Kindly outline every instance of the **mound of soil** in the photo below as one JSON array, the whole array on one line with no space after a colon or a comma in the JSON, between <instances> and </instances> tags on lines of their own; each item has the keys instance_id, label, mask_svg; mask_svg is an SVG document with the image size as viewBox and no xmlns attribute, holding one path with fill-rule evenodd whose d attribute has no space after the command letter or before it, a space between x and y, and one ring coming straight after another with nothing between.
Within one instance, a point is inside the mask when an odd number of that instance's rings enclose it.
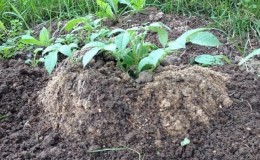
<instances>
[{"instance_id":1,"label":"mound of soil","mask_svg":"<svg viewBox=\"0 0 260 160\"><path fill-rule=\"evenodd\" d=\"M148 133L154 141L155 145L159 147L165 146L159 142L165 133L172 136L187 134L192 122L200 123L207 126L213 114L217 112L219 108L231 106L232 102L229 98L226 89L226 82L228 78L217 72L197 66L179 69L179 67L170 66L162 68L160 72L154 75L151 82L140 84L135 82L129 78L127 74L118 70L112 61L99 69L91 68L85 70L67 69L57 73L39 95L39 104L43 106L46 116L50 123L55 128L60 128L66 135L77 134L89 142L89 146L101 146L117 142L118 143L128 143L138 139L137 137L145 137Z\"/></svg>"}]
</instances>

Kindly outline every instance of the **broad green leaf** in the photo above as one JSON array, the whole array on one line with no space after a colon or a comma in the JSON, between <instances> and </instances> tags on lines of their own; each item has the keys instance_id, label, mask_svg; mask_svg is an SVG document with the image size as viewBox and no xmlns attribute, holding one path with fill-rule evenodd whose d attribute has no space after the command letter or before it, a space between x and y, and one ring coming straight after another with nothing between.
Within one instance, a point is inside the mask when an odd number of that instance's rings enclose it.
<instances>
[{"instance_id":1,"label":"broad green leaf","mask_svg":"<svg viewBox=\"0 0 260 160\"><path fill-rule=\"evenodd\" d=\"M130 56L127 54L125 55L124 55L122 59L123 59L123 63L129 66L133 65L134 63L134 59Z\"/></svg>"},{"instance_id":2,"label":"broad green leaf","mask_svg":"<svg viewBox=\"0 0 260 160\"><path fill-rule=\"evenodd\" d=\"M222 59L222 56L218 55L216 56L207 54L203 54L203 55L196 56L194 60L197 63L203 66L207 66L218 65L224 65L224 63Z\"/></svg>"},{"instance_id":3,"label":"broad green leaf","mask_svg":"<svg viewBox=\"0 0 260 160\"><path fill-rule=\"evenodd\" d=\"M106 45L102 42L96 41L92 42L90 42L86 44L83 48L89 48L98 47L102 48Z\"/></svg>"},{"instance_id":4,"label":"broad green leaf","mask_svg":"<svg viewBox=\"0 0 260 160\"><path fill-rule=\"evenodd\" d=\"M119 28L112 30L110 34L107 36L110 36L116 33L121 32L119 33L123 32L127 32L123 29Z\"/></svg>"},{"instance_id":5,"label":"broad green leaf","mask_svg":"<svg viewBox=\"0 0 260 160\"><path fill-rule=\"evenodd\" d=\"M186 46L187 40L189 37L190 36L191 36L196 33L199 32L206 30L210 30L210 28L197 28L199 29L194 29L187 31L184 33L174 41L169 42L168 45L169 46L168 49L173 50L182 49L180 48L185 48Z\"/></svg>"},{"instance_id":6,"label":"broad green leaf","mask_svg":"<svg viewBox=\"0 0 260 160\"><path fill-rule=\"evenodd\" d=\"M39 41L40 39L41 43L45 44L45 46L49 45L50 41L50 35L48 34L50 34L48 30L47 30L44 26L40 32Z\"/></svg>"},{"instance_id":7,"label":"broad green leaf","mask_svg":"<svg viewBox=\"0 0 260 160\"><path fill-rule=\"evenodd\" d=\"M103 49L107 51L115 52L116 50L116 45L114 44L108 44L110 45L106 45Z\"/></svg>"},{"instance_id":8,"label":"broad green leaf","mask_svg":"<svg viewBox=\"0 0 260 160\"><path fill-rule=\"evenodd\" d=\"M46 56L45 57L44 61L44 65L49 74L51 74L56 65L58 57L58 51L54 50L56 51L48 52L50 53Z\"/></svg>"},{"instance_id":9,"label":"broad green leaf","mask_svg":"<svg viewBox=\"0 0 260 160\"><path fill-rule=\"evenodd\" d=\"M100 26L100 21L101 23L102 19L98 19L94 20L92 24L93 24L94 27L96 27Z\"/></svg>"},{"instance_id":10,"label":"broad green leaf","mask_svg":"<svg viewBox=\"0 0 260 160\"><path fill-rule=\"evenodd\" d=\"M212 33L208 32L199 32L191 36L189 40L188 41L194 44L200 45L203 46L208 46L213 47L221 45L223 43L220 43L216 36L215 37Z\"/></svg>"},{"instance_id":11,"label":"broad green leaf","mask_svg":"<svg viewBox=\"0 0 260 160\"><path fill-rule=\"evenodd\" d=\"M107 29L101 29L100 31L96 33L92 33L90 37L91 41L93 41L100 36L106 36L108 34L109 30Z\"/></svg>"},{"instance_id":12,"label":"broad green leaf","mask_svg":"<svg viewBox=\"0 0 260 160\"><path fill-rule=\"evenodd\" d=\"M166 53L164 49L159 49L152 51L149 56L144 58L139 62L138 67L138 71L140 72L149 68L152 66L154 68L158 65L159 61L166 55Z\"/></svg>"},{"instance_id":13,"label":"broad green leaf","mask_svg":"<svg viewBox=\"0 0 260 160\"><path fill-rule=\"evenodd\" d=\"M115 16L113 11L112 10L111 6L107 3L106 3L102 0L97 0L97 2L96 0L97 4L100 8L102 10L111 18L114 18Z\"/></svg>"},{"instance_id":14,"label":"broad green leaf","mask_svg":"<svg viewBox=\"0 0 260 160\"><path fill-rule=\"evenodd\" d=\"M93 48L86 52L84 56L83 57L83 66L85 67L90 61L102 48L98 47L94 47L96 48Z\"/></svg>"},{"instance_id":15,"label":"broad green leaf","mask_svg":"<svg viewBox=\"0 0 260 160\"><path fill-rule=\"evenodd\" d=\"M80 18L73 19L67 22L63 28L67 31L70 31L77 25L84 22L85 24L86 22L86 18L82 17L78 17Z\"/></svg>"},{"instance_id":16,"label":"broad green leaf","mask_svg":"<svg viewBox=\"0 0 260 160\"><path fill-rule=\"evenodd\" d=\"M158 32L158 37L159 41L163 47L165 47L168 41L168 32L164 29L159 29Z\"/></svg>"},{"instance_id":17,"label":"broad green leaf","mask_svg":"<svg viewBox=\"0 0 260 160\"><path fill-rule=\"evenodd\" d=\"M31 59L27 59L25 62L27 64L29 64L33 61Z\"/></svg>"},{"instance_id":18,"label":"broad green leaf","mask_svg":"<svg viewBox=\"0 0 260 160\"><path fill-rule=\"evenodd\" d=\"M167 28L165 29L170 30L170 28L161 22L155 22L151 23L148 27L149 29L157 31L155 30L158 28Z\"/></svg>"},{"instance_id":19,"label":"broad green leaf","mask_svg":"<svg viewBox=\"0 0 260 160\"><path fill-rule=\"evenodd\" d=\"M22 36L21 42L25 44L29 44L41 46L44 46L44 44L42 44L42 42L38 40L33 37L28 35L23 35L25 36Z\"/></svg>"},{"instance_id":20,"label":"broad green leaf","mask_svg":"<svg viewBox=\"0 0 260 160\"><path fill-rule=\"evenodd\" d=\"M241 65L245 63L247 61L253 57L257 55L260 55L260 48L258 49L252 50L254 51L249 54L239 62L239 65Z\"/></svg>"},{"instance_id":21,"label":"broad green leaf","mask_svg":"<svg viewBox=\"0 0 260 160\"><path fill-rule=\"evenodd\" d=\"M43 51L43 48L37 48L32 52L37 53Z\"/></svg>"},{"instance_id":22,"label":"broad green leaf","mask_svg":"<svg viewBox=\"0 0 260 160\"><path fill-rule=\"evenodd\" d=\"M184 138L183 142L182 140L181 142L181 146L185 146L190 144L190 140L188 138Z\"/></svg>"},{"instance_id":23,"label":"broad green leaf","mask_svg":"<svg viewBox=\"0 0 260 160\"><path fill-rule=\"evenodd\" d=\"M131 4L133 9L137 11L141 11L144 7L146 3L146 0L131 0Z\"/></svg>"},{"instance_id":24,"label":"broad green leaf","mask_svg":"<svg viewBox=\"0 0 260 160\"><path fill-rule=\"evenodd\" d=\"M112 8L115 14L116 13L118 12L118 0L107 0L107 1Z\"/></svg>"},{"instance_id":25,"label":"broad green leaf","mask_svg":"<svg viewBox=\"0 0 260 160\"><path fill-rule=\"evenodd\" d=\"M3 22L0 21L0 30L4 30L5 32L6 29L3 23Z\"/></svg>"},{"instance_id":26,"label":"broad green leaf","mask_svg":"<svg viewBox=\"0 0 260 160\"><path fill-rule=\"evenodd\" d=\"M71 48L67 45L62 45L59 49L58 51L65 55L69 57L72 55Z\"/></svg>"},{"instance_id":27,"label":"broad green leaf","mask_svg":"<svg viewBox=\"0 0 260 160\"><path fill-rule=\"evenodd\" d=\"M59 43L49 46L46 48L45 49L42 54L44 55L45 54L52 51L57 51L58 53L58 49L59 49L61 45L62 44Z\"/></svg>"},{"instance_id":28,"label":"broad green leaf","mask_svg":"<svg viewBox=\"0 0 260 160\"><path fill-rule=\"evenodd\" d=\"M134 9L134 7L131 3L130 0L119 0L120 3L125 4L129 7L133 9Z\"/></svg>"},{"instance_id":29,"label":"broad green leaf","mask_svg":"<svg viewBox=\"0 0 260 160\"><path fill-rule=\"evenodd\" d=\"M120 52L123 52L124 50L127 46L130 40L130 34L128 32L124 32L122 33L117 36L116 36L115 40L115 44L117 48L118 48Z\"/></svg>"},{"instance_id":30,"label":"broad green leaf","mask_svg":"<svg viewBox=\"0 0 260 160\"><path fill-rule=\"evenodd\" d=\"M69 44L69 46L71 49L76 48L78 48L78 45L76 43L73 43Z\"/></svg>"}]
</instances>

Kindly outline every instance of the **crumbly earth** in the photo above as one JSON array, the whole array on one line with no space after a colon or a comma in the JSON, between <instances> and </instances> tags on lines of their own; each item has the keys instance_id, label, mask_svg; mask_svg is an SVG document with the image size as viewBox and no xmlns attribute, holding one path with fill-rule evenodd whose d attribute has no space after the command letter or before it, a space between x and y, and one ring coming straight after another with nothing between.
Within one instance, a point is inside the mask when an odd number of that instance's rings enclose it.
<instances>
[{"instance_id":1,"label":"crumbly earth","mask_svg":"<svg viewBox=\"0 0 260 160\"><path fill-rule=\"evenodd\" d=\"M114 135L118 135L118 132L122 132L124 127L127 133L132 133L132 136L144 136L149 133L163 132L157 128L167 131L171 135L182 134L186 134L190 127L191 121L198 121L207 126L212 115L217 112L218 108L227 107L231 106L232 102L228 96L225 85L228 78L216 72L197 66L180 69L173 66L164 67L162 71L154 75L152 82L142 84L134 83L127 74L117 70L113 62L97 68L90 68L83 71L69 68L67 71L63 69L57 73L39 95L39 104L43 105L43 109L46 113L46 119L48 119L55 129L57 127L68 134L77 134L84 135L88 141L95 140L97 143L99 139L111 138ZM161 137L154 136L155 139L161 139ZM121 114L122 109L125 111ZM121 141L118 136L117 140Z\"/></svg>"},{"instance_id":2,"label":"crumbly earth","mask_svg":"<svg viewBox=\"0 0 260 160\"><path fill-rule=\"evenodd\" d=\"M189 58L205 52L213 54L223 53L233 59L240 56L233 46L222 40L225 45L216 49L204 47L198 47L191 45L178 56L169 57L156 71L151 80L144 80L140 83L133 80L116 68L114 62L97 56L94 62L87 71L75 66L63 71L65 75L57 79L61 73L58 69L50 78L43 69L29 67L24 64L24 60L18 57L14 60L0 61L0 159L84 159L89 160L118 159L122 160L139 159L167 160L172 159L206 160L211 159L221 160L225 159L254 160L260 159L260 82L254 71L241 70L237 65L227 65L208 69L197 67L187 67ZM158 19L172 28L171 37L180 35L183 31L179 31L180 28L194 28L208 23L201 19L180 17L170 15L164 16L158 15ZM155 21L154 17L150 16L149 14L135 15L123 25L137 24L140 22ZM47 89L57 94L49 97L50 104L61 111L56 111L45 104L41 104ZM89 152L98 149L108 148L116 150L116 147L128 147L124 150L110 151L93 153ZM190 144L182 147L180 143L185 137L190 140ZM260 44L256 42L251 45L256 48ZM51 83L55 84L52 89L48 87ZM75 97L81 97L80 104ZM147 38L156 39L152 34ZM91 75L92 81L85 75ZM63 90L69 87L69 83L71 86L70 90ZM63 92L54 92L55 88ZM186 76L183 81L181 74ZM161 88L161 94L156 90ZM209 98L202 99L203 95ZM55 97L58 101L52 101ZM179 101L186 105L180 105ZM66 104L74 104L74 107ZM87 111L88 117L84 117ZM83 87L88 84L89 88ZM175 105L171 101L176 101ZM66 97L69 93L73 94ZM62 102L63 107L59 106ZM191 76L195 78L187 78ZM85 101L81 100L85 97Z\"/></svg>"}]
</instances>

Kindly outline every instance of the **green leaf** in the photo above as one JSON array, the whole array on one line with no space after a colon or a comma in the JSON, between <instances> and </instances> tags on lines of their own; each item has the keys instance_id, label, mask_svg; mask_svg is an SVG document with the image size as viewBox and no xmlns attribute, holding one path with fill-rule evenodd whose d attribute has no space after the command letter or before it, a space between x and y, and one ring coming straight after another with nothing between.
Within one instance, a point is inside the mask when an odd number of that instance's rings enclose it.
<instances>
[{"instance_id":1,"label":"green leaf","mask_svg":"<svg viewBox=\"0 0 260 160\"><path fill-rule=\"evenodd\" d=\"M223 60L222 55L217 55L215 56L207 54L203 54L203 55L196 56L194 60L197 63L203 66L207 66L218 65L224 65L224 61Z\"/></svg>"},{"instance_id":2,"label":"green leaf","mask_svg":"<svg viewBox=\"0 0 260 160\"><path fill-rule=\"evenodd\" d=\"M50 52L46 57L45 55L44 64L44 65L49 74L51 74L56 65L58 57L58 51L55 50L55 51Z\"/></svg>"},{"instance_id":3,"label":"green leaf","mask_svg":"<svg viewBox=\"0 0 260 160\"><path fill-rule=\"evenodd\" d=\"M188 41L194 44L200 45L203 46L208 46L215 47L220 45L223 43L220 43L216 36L215 37L212 33L208 32L199 32L191 36L189 40Z\"/></svg>"},{"instance_id":4,"label":"green leaf","mask_svg":"<svg viewBox=\"0 0 260 160\"><path fill-rule=\"evenodd\" d=\"M67 45L62 45L59 49L58 51L65 55L69 57L72 55L71 48Z\"/></svg>"},{"instance_id":5,"label":"green leaf","mask_svg":"<svg viewBox=\"0 0 260 160\"><path fill-rule=\"evenodd\" d=\"M181 141L181 145L182 147L190 144L190 140L188 138L184 138L184 139L185 140Z\"/></svg>"},{"instance_id":6,"label":"green leaf","mask_svg":"<svg viewBox=\"0 0 260 160\"><path fill-rule=\"evenodd\" d=\"M158 37L159 41L163 47L165 47L168 41L168 33L165 29L161 29L159 30L158 31Z\"/></svg>"},{"instance_id":7,"label":"green leaf","mask_svg":"<svg viewBox=\"0 0 260 160\"><path fill-rule=\"evenodd\" d=\"M40 32L39 41L40 39L41 43L45 45L45 46L49 45L50 41L50 37L49 32L44 26Z\"/></svg>"},{"instance_id":8,"label":"green leaf","mask_svg":"<svg viewBox=\"0 0 260 160\"><path fill-rule=\"evenodd\" d=\"M116 13L118 12L118 0L107 0L107 1L112 8L115 14Z\"/></svg>"},{"instance_id":9,"label":"green leaf","mask_svg":"<svg viewBox=\"0 0 260 160\"><path fill-rule=\"evenodd\" d=\"M37 48L32 52L36 54L39 52L43 51L43 48Z\"/></svg>"},{"instance_id":10,"label":"green leaf","mask_svg":"<svg viewBox=\"0 0 260 160\"><path fill-rule=\"evenodd\" d=\"M74 27L80 23L84 23L82 22L86 23L86 18L82 17L78 17L80 18L76 18L71 20L67 22L63 28L64 29L67 31L71 31Z\"/></svg>"},{"instance_id":11,"label":"green leaf","mask_svg":"<svg viewBox=\"0 0 260 160\"><path fill-rule=\"evenodd\" d=\"M103 49L107 51L115 52L116 50L116 45L114 44L108 44L110 45L106 45Z\"/></svg>"},{"instance_id":12,"label":"green leaf","mask_svg":"<svg viewBox=\"0 0 260 160\"><path fill-rule=\"evenodd\" d=\"M85 67L90 61L102 48L98 47L94 47L96 48L93 48L86 52L84 56L83 57L83 66Z\"/></svg>"},{"instance_id":13,"label":"green leaf","mask_svg":"<svg viewBox=\"0 0 260 160\"><path fill-rule=\"evenodd\" d=\"M62 44L59 43L49 46L46 48L45 49L42 54L44 55L45 54L52 51L57 51L58 53L58 49L59 49L61 45Z\"/></svg>"},{"instance_id":14,"label":"green leaf","mask_svg":"<svg viewBox=\"0 0 260 160\"><path fill-rule=\"evenodd\" d=\"M98 6L99 6L101 10L105 12L105 14L106 14L111 18L115 18L114 12L112 11L111 6L107 3L106 3L102 0L98 0L96 1Z\"/></svg>"},{"instance_id":15,"label":"green leaf","mask_svg":"<svg viewBox=\"0 0 260 160\"><path fill-rule=\"evenodd\" d=\"M131 0L131 3L134 9L135 10L139 12L143 9L146 3L146 0Z\"/></svg>"},{"instance_id":16,"label":"green leaf","mask_svg":"<svg viewBox=\"0 0 260 160\"><path fill-rule=\"evenodd\" d=\"M110 36L116 33L121 32L119 33L123 32L127 32L123 29L119 28L112 30L110 34L107 36Z\"/></svg>"},{"instance_id":17,"label":"green leaf","mask_svg":"<svg viewBox=\"0 0 260 160\"><path fill-rule=\"evenodd\" d=\"M170 30L170 28L161 22L154 22L152 23L147 27L151 30L156 31L157 31L158 28L164 28L168 30Z\"/></svg>"},{"instance_id":18,"label":"green leaf","mask_svg":"<svg viewBox=\"0 0 260 160\"><path fill-rule=\"evenodd\" d=\"M138 71L140 72L147 69L151 67L155 68L158 64L161 59L166 55L166 53L164 49L159 49L152 51L149 56L144 58L139 62L138 67Z\"/></svg>"},{"instance_id":19,"label":"green leaf","mask_svg":"<svg viewBox=\"0 0 260 160\"><path fill-rule=\"evenodd\" d=\"M239 65L241 65L245 63L247 61L253 57L257 55L260 55L260 48L258 49L252 50L254 51L249 54L239 62Z\"/></svg>"},{"instance_id":20,"label":"green leaf","mask_svg":"<svg viewBox=\"0 0 260 160\"><path fill-rule=\"evenodd\" d=\"M133 9L135 9L133 5L131 4L130 0L119 0L120 3L125 4L129 7Z\"/></svg>"},{"instance_id":21,"label":"green leaf","mask_svg":"<svg viewBox=\"0 0 260 160\"><path fill-rule=\"evenodd\" d=\"M130 40L130 34L128 32L124 32L122 33L117 36L116 36L115 40L115 44L117 48L118 48L120 52L123 52L124 50L127 46Z\"/></svg>"},{"instance_id":22,"label":"green leaf","mask_svg":"<svg viewBox=\"0 0 260 160\"><path fill-rule=\"evenodd\" d=\"M78 45L76 43L73 43L69 44L69 46L71 49L76 48L78 48Z\"/></svg>"},{"instance_id":23,"label":"green leaf","mask_svg":"<svg viewBox=\"0 0 260 160\"><path fill-rule=\"evenodd\" d=\"M38 40L31 36L27 35L23 35L21 41L22 43L27 44L37 45L40 46L44 46L41 41Z\"/></svg>"},{"instance_id":24,"label":"green leaf","mask_svg":"<svg viewBox=\"0 0 260 160\"><path fill-rule=\"evenodd\" d=\"M4 30L5 32L6 29L2 21L0 21L0 30Z\"/></svg>"},{"instance_id":25,"label":"green leaf","mask_svg":"<svg viewBox=\"0 0 260 160\"><path fill-rule=\"evenodd\" d=\"M174 41L169 42L168 45L169 46L168 49L173 50L181 49L182 48L186 48L186 44L189 37L190 36L191 36L196 33L199 32L206 30L210 30L210 28L197 28L199 29L194 29L187 31L184 33Z\"/></svg>"},{"instance_id":26,"label":"green leaf","mask_svg":"<svg viewBox=\"0 0 260 160\"><path fill-rule=\"evenodd\" d=\"M129 66L133 65L134 63L134 59L130 56L126 54L127 55L124 55L122 59L123 59L123 63Z\"/></svg>"},{"instance_id":27,"label":"green leaf","mask_svg":"<svg viewBox=\"0 0 260 160\"><path fill-rule=\"evenodd\" d=\"M90 48L97 47L101 47L101 48L105 46L106 45L102 42L96 41L92 42L90 42L86 44L83 48Z\"/></svg>"}]
</instances>

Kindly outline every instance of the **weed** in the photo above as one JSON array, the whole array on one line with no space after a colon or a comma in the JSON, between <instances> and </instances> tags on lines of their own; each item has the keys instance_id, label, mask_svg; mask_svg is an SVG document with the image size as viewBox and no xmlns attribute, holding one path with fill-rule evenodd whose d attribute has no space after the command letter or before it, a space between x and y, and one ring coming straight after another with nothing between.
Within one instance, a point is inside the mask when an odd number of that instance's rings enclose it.
<instances>
[{"instance_id":1,"label":"weed","mask_svg":"<svg viewBox=\"0 0 260 160\"><path fill-rule=\"evenodd\" d=\"M18 20L13 20L10 22L11 24L10 30L9 28L8 30L2 22L0 22L0 42L2 42L1 46L0 47L0 58L4 58L6 59L11 58L18 53L16 53L16 52L25 48L25 47L26 46L19 42L20 36L20 34L25 31L23 31L21 22Z\"/></svg>"},{"instance_id":2,"label":"weed","mask_svg":"<svg viewBox=\"0 0 260 160\"><path fill-rule=\"evenodd\" d=\"M144 160L144 156L140 155L142 154L137 151L128 147L124 146L125 147L115 148L106 148L97 150L89 151L87 152L92 153L106 152L109 151L118 151L127 150L135 152L138 156L138 160Z\"/></svg>"},{"instance_id":3,"label":"weed","mask_svg":"<svg viewBox=\"0 0 260 160\"><path fill-rule=\"evenodd\" d=\"M5 115L0 115L0 121L3 120L4 120L8 117Z\"/></svg>"},{"instance_id":4,"label":"weed","mask_svg":"<svg viewBox=\"0 0 260 160\"><path fill-rule=\"evenodd\" d=\"M255 56L260 55L260 48L258 49L252 50L254 51L249 54L239 62L239 65L241 65L245 63L249 60Z\"/></svg>"},{"instance_id":5,"label":"weed","mask_svg":"<svg viewBox=\"0 0 260 160\"><path fill-rule=\"evenodd\" d=\"M254 50L240 61L239 64L240 66L244 64L255 56L260 55L260 48L258 49L256 49ZM260 77L260 73L258 73L258 77ZM259 62L257 65L259 66Z\"/></svg>"},{"instance_id":6,"label":"weed","mask_svg":"<svg viewBox=\"0 0 260 160\"><path fill-rule=\"evenodd\" d=\"M99 7L99 9L97 13L96 14L101 17L106 17L111 19L115 21L118 21L118 18L122 15L128 13L129 11L125 11L130 9L130 13L131 12L137 12L141 11L144 7L146 2L146 0L97 0L97 4ZM127 5L123 7L119 7L122 6L118 4L122 4Z\"/></svg>"}]
</instances>

